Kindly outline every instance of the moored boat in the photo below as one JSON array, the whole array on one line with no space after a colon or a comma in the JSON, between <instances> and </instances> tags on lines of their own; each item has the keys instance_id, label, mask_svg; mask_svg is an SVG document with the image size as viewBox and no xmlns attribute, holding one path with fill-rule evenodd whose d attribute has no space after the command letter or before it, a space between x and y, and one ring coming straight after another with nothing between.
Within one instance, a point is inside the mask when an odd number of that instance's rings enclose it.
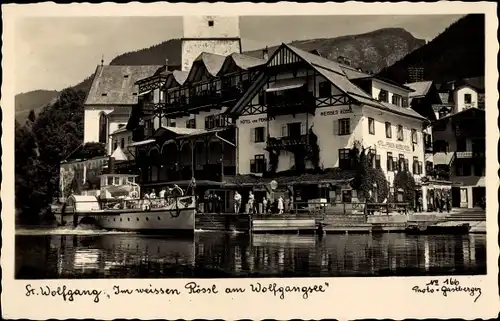
<instances>
[{"instance_id":1,"label":"moored boat","mask_svg":"<svg viewBox=\"0 0 500 321\"><path fill-rule=\"evenodd\" d=\"M176 186L165 192L167 196L159 198L141 197L140 187L135 181L137 175L121 174L103 174L101 178L101 187L99 191L89 192L84 195L71 195L62 206L61 213L55 213L57 221L63 225L94 224L103 229L129 231L161 233L166 232L194 233L195 225L195 197L191 195L185 195L184 191Z\"/></svg>"}]
</instances>

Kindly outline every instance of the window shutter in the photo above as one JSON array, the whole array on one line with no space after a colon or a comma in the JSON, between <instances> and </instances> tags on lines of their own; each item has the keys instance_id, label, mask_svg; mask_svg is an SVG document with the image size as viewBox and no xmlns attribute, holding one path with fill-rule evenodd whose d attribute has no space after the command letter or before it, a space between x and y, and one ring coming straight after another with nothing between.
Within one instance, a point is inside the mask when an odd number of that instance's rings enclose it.
<instances>
[{"instance_id":1,"label":"window shutter","mask_svg":"<svg viewBox=\"0 0 500 321\"><path fill-rule=\"evenodd\" d=\"M287 125L282 125L281 130L281 135L282 137L286 137L287 135Z\"/></svg>"},{"instance_id":2,"label":"window shutter","mask_svg":"<svg viewBox=\"0 0 500 321\"><path fill-rule=\"evenodd\" d=\"M352 193L352 198L357 198L357 190L354 190L353 188Z\"/></svg>"},{"instance_id":3,"label":"window shutter","mask_svg":"<svg viewBox=\"0 0 500 321\"><path fill-rule=\"evenodd\" d=\"M334 120L333 123L333 135L337 136L338 134L339 136L339 122L338 120Z\"/></svg>"},{"instance_id":4,"label":"window shutter","mask_svg":"<svg viewBox=\"0 0 500 321\"><path fill-rule=\"evenodd\" d=\"M405 168L408 172L409 170L409 160L407 159L403 160L405 161Z\"/></svg>"},{"instance_id":5,"label":"window shutter","mask_svg":"<svg viewBox=\"0 0 500 321\"><path fill-rule=\"evenodd\" d=\"M256 128L251 128L250 133L250 142L253 143L255 142L255 134Z\"/></svg>"},{"instance_id":6,"label":"window shutter","mask_svg":"<svg viewBox=\"0 0 500 321\"><path fill-rule=\"evenodd\" d=\"M301 123L301 135L306 135L306 127L305 123Z\"/></svg>"},{"instance_id":7,"label":"window shutter","mask_svg":"<svg viewBox=\"0 0 500 321\"><path fill-rule=\"evenodd\" d=\"M266 127L261 127L263 128L262 133L263 131L263 137L264 141L267 141L267 131Z\"/></svg>"}]
</instances>

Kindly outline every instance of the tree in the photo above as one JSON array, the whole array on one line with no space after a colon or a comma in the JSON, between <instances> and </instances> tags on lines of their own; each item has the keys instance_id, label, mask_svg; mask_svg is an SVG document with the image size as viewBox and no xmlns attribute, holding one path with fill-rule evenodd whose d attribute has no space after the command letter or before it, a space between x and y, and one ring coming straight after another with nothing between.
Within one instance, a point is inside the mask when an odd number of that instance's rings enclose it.
<instances>
[{"instance_id":1,"label":"tree","mask_svg":"<svg viewBox=\"0 0 500 321\"><path fill-rule=\"evenodd\" d=\"M388 197L389 190L388 186L389 186L388 182L381 168L373 167L372 161L373 155L371 151L362 146L361 142L355 142L351 151L351 155L352 163L356 169L356 173L354 178L351 183L351 187L361 193L360 198L369 200L370 201L376 201L370 197L370 192L374 193L376 190L379 200L382 200Z\"/></svg>"},{"instance_id":2,"label":"tree","mask_svg":"<svg viewBox=\"0 0 500 321\"><path fill-rule=\"evenodd\" d=\"M416 184L413 176L406 168L405 170L401 170L396 173L393 184L394 186L394 193L397 194L399 189L402 189L403 195L403 202L413 205L415 201L415 196Z\"/></svg>"},{"instance_id":3,"label":"tree","mask_svg":"<svg viewBox=\"0 0 500 321\"><path fill-rule=\"evenodd\" d=\"M15 152L16 208L20 213L22 220L34 221L47 209L53 197L59 196L59 172L60 162L81 143L83 136L83 103L86 93L67 89L62 92L59 98L54 104L45 106L37 117L31 111L24 127L16 122Z\"/></svg>"}]
</instances>

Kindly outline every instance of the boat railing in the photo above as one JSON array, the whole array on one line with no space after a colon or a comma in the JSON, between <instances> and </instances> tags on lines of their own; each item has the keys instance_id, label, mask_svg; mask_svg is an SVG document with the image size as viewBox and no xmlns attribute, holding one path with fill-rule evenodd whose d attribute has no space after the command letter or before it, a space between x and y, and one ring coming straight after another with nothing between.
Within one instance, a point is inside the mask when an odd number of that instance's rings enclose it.
<instances>
[{"instance_id":1,"label":"boat railing","mask_svg":"<svg viewBox=\"0 0 500 321\"><path fill-rule=\"evenodd\" d=\"M172 195L170 196L161 198L159 197L153 198L149 197L137 198L96 198L96 200L82 200L77 202L80 204L89 203L87 204L98 202L101 210L121 210L128 209L143 210L156 209L167 208L172 207L172 205L178 204L178 200L187 198L193 196L187 195ZM69 209L75 206L65 206Z\"/></svg>"}]
</instances>

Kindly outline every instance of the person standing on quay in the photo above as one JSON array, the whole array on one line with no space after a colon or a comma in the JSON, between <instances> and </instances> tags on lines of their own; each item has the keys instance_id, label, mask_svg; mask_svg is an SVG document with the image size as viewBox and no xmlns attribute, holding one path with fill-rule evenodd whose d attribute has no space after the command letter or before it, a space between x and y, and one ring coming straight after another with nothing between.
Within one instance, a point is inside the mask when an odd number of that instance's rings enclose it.
<instances>
[{"instance_id":1,"label":"person standing on quay","mask_svg":"<svg viewBox=\"0 0 500 321\"><path fill-rule=\"evenodd\" d=\"M262 210L263 214L266 214L267 212L267 204L268 202L266 198L267 197L263 197L262 204Z\"/></svg>"},{"instance_id":2,"label":"person standing on quay","mask_svg":"<svg viewBox=\"0 0 500 321\"><path fill-rule=\"evenodd\" d=\"M283 214L284 206L284 201L281 195L278 200L278 212L279 214Z\"/></svg>"},{"instance_id":3,"label":"person standing on quay","mask_svg":"<svg viewBox=\"0 0 500 321\"><path fill-rule=\"evenodd\" d=\"M253 214L254 212L254 202L255 198L252 192L252 191L249 192L248 201L248 209L250 214Z\"/></svg>"},{"instance_id":4,"label":"person standing on quay","mask_svg":"<svg viewBox=\"0 0 500 321\"><path fill-rule=\"evenodd\" d=\"M241 195L236 191L235 190L234 199L234 210L237 215L240 211L241 203Z\"/></svg>"}]
</instances>

